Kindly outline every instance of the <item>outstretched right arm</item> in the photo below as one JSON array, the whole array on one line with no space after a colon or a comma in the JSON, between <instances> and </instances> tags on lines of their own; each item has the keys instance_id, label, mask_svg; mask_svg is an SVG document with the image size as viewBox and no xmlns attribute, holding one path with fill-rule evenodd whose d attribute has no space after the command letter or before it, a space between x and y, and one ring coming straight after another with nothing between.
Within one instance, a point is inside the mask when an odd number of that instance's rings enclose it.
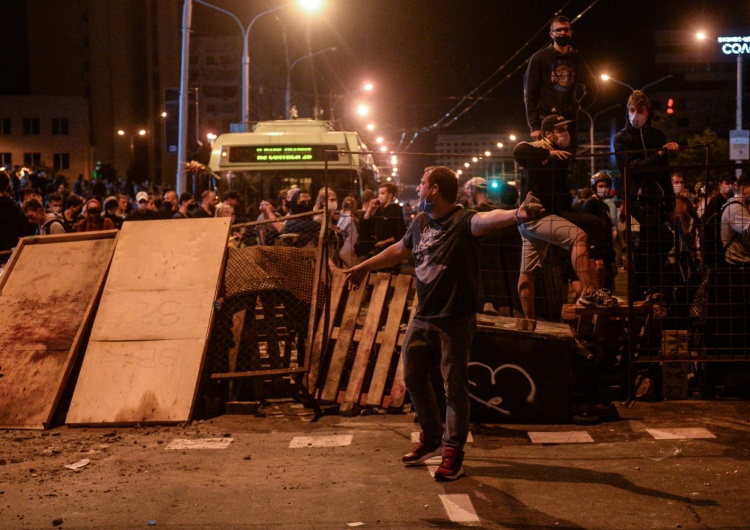
<instances>
[{"instance_id":1,"label":"outstretched right arm","mask_svg":"<svg viewBox=\"0 0 750 530\"><path fill-rule=\"evenodd\" d=\"M405 247L402 241L398 241L388 247L380 253L353 267L343 271L347 274L346 281L349 290L357 290L360 286L361 282L366 278L368 272L394 266L410 256L412 251Z\"/></svg>"}]
</instances>

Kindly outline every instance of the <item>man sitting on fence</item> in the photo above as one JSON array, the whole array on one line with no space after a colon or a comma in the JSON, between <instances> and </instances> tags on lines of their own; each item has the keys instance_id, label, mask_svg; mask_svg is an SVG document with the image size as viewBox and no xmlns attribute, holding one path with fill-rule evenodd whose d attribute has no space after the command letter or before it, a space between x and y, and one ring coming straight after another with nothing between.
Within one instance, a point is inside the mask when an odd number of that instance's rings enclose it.
<instances>
[{"instance_id":1,"label":"man sitting on fence","mask_svg":"<svg viewBox=\"0 0 750 530\"><path fill-rule=\"evenodd\" d=\"M436 481L455 480L463 475L463 448L469 432L469 399L468 362L475 330L478 305L478 254L479 238L490 231L532 218L543 209L529 194L521 207L515 211L497 210L481 213L465 209L455 204L458 190L457 175L447 167L431 167L426 169L417 189L421 212L415 217L403 238L362 263L346 270L349 289L358 289L370 271L391 267L413 255L415 262L418 306L414 318L410 323L403 344L404 379L421 428L420 441L412 451L403 456L402 461L407 465L415 465L442 453L442 461L435 473ZM439 365L445 384L447 412L444 427L430 376Z\"/></svg>"}]
</instances>

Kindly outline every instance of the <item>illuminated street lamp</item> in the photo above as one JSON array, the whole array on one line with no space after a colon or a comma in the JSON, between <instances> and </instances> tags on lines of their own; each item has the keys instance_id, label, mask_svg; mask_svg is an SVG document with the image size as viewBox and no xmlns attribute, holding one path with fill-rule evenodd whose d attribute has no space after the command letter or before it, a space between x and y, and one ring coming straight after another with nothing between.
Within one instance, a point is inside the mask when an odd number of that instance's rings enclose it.
<instances>
[{"instance_id":1,"label":"illuminated street lamp","mask_svg":"<svg viewBox=\"0 0 750 530\"><path fill-rule=\"evenodd\" d=\"M635 88L606 74L601 74L600 78L605 81L611 81L622 86L628 88L632 93L636 90ZM670 74L663 77L645 85L639 90L645 91L646 89L672 77L674 77Z\"/></svg>"},{"instance_id":2,"label":"illuminated street lamp","mask_svg":"<svg viewBox=\"0 0 750 530\"><path fill-rule=\"evenodd\" d=\"M135 163L134 148L135 150L135 140L136 136L144 136L148 133L145 129L141 129L130 135L129 145L130 157L130 161L131 167L134 167ZM116 132L120 136L125 136L127 135L126 131L120 129Z\"/></svg>"},{"instance_id":3,"label":"illuminated street lamp","mask_svg":"<svg viewBox=\"0 0 750 530\"><path fill-rule=\"evenodd\" d=\"M306 55L295 60L289 67L287 71L286 89L285 98L286 117L290 120L291 96L291 74L294 67L303 60L331 51L336 51L337 47L329 47Z\"/></svg>"},{"instance_id":4,"label":"illuminated street lamp","mask_svg":"<svg viewBox=\"0 0 750 530\"><path fill-rule=\"evenodd\" d=\"M193 0L184 0L182 25L181 68L180 80L178 157L177 164L176 186L178 194L185 191L187 178L183 170L186 162L188 103L188 93L190 40ZM253 25L260 17L292 6L292 4L287 4L263 11L254 17L248 25L244 27L238 17L232 13L202 0L195 0L196 2L226 14L233 18L238 24L243 36L242 77L242 125L246 128L249 121L249 57L248 48L249 32ZM298 0L300 7L304 10L310 12L320 8L323 0Z\"/></svg>"}]
</instances>

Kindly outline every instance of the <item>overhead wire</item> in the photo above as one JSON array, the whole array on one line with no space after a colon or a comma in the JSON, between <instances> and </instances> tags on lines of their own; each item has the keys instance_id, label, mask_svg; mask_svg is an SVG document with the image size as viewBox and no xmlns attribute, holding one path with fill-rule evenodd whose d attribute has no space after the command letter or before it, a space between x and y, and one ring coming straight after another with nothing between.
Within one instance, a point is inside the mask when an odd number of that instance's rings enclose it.
<instances>
[{"instance_id":1,"label":"overhead wire","mask_svg":"<svg viewBox=\"0 0 750 530\"><path fill-rule=\"evenodd\" d=\"M474 96L487 84L501 72L506 69L513 60L531 45L534 40L542 33L547 30L554 17L560 15L565 8L570 4L572 0L568 0L526 42L513 53L511 57L501 65L481 83L467 94L442 117L433 124L415 130L407 145L403 146L405 134L402 134L402 139L398 151L406 151L411 147L421 133L427 132L437 129L446 127L454 123L500 86L528 64L528 58L517 66L478 97ZM593 0L590 4L571 20L571 26L583 17L600 0ZM545 42L537 51L547 46Z\"/></svg>"}]
</instances>

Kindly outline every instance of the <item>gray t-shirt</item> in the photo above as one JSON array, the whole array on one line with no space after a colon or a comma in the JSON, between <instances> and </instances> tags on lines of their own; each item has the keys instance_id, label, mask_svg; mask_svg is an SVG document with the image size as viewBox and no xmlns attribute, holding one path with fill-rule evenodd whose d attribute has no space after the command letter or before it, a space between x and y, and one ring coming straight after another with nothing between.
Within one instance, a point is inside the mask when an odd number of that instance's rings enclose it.
<instances>
[{"instance_id":1,"label":"gray t-shirt","mask_svg":"<svg viewBox=\"0 0 750 530\"><path fill-rule=\"evenodd\" d=\"M721 235L722 243L725 247L725 259L728 264L733 265L745 265L750 263L750 213L747 208L740 199L735 198L729 200L724 208L721 221Z\"/></svg>"},{"instance_id":2,"label":"gray t-shirt","mask_svg":"<svg viewBox=\"0 0 750 530\"><path fill-rule=\"evenodd\" d=\"M412 251L414 257L417 282L418 308L415 316L425 320L437 318L474 315L478 309L479 271L478 263L479 251L479 239L471 234L471 219L477 212L457 207L447 215L433 221L422 211L414 218L402 240L404 246Z\"/></svg>"}]
</instances>

